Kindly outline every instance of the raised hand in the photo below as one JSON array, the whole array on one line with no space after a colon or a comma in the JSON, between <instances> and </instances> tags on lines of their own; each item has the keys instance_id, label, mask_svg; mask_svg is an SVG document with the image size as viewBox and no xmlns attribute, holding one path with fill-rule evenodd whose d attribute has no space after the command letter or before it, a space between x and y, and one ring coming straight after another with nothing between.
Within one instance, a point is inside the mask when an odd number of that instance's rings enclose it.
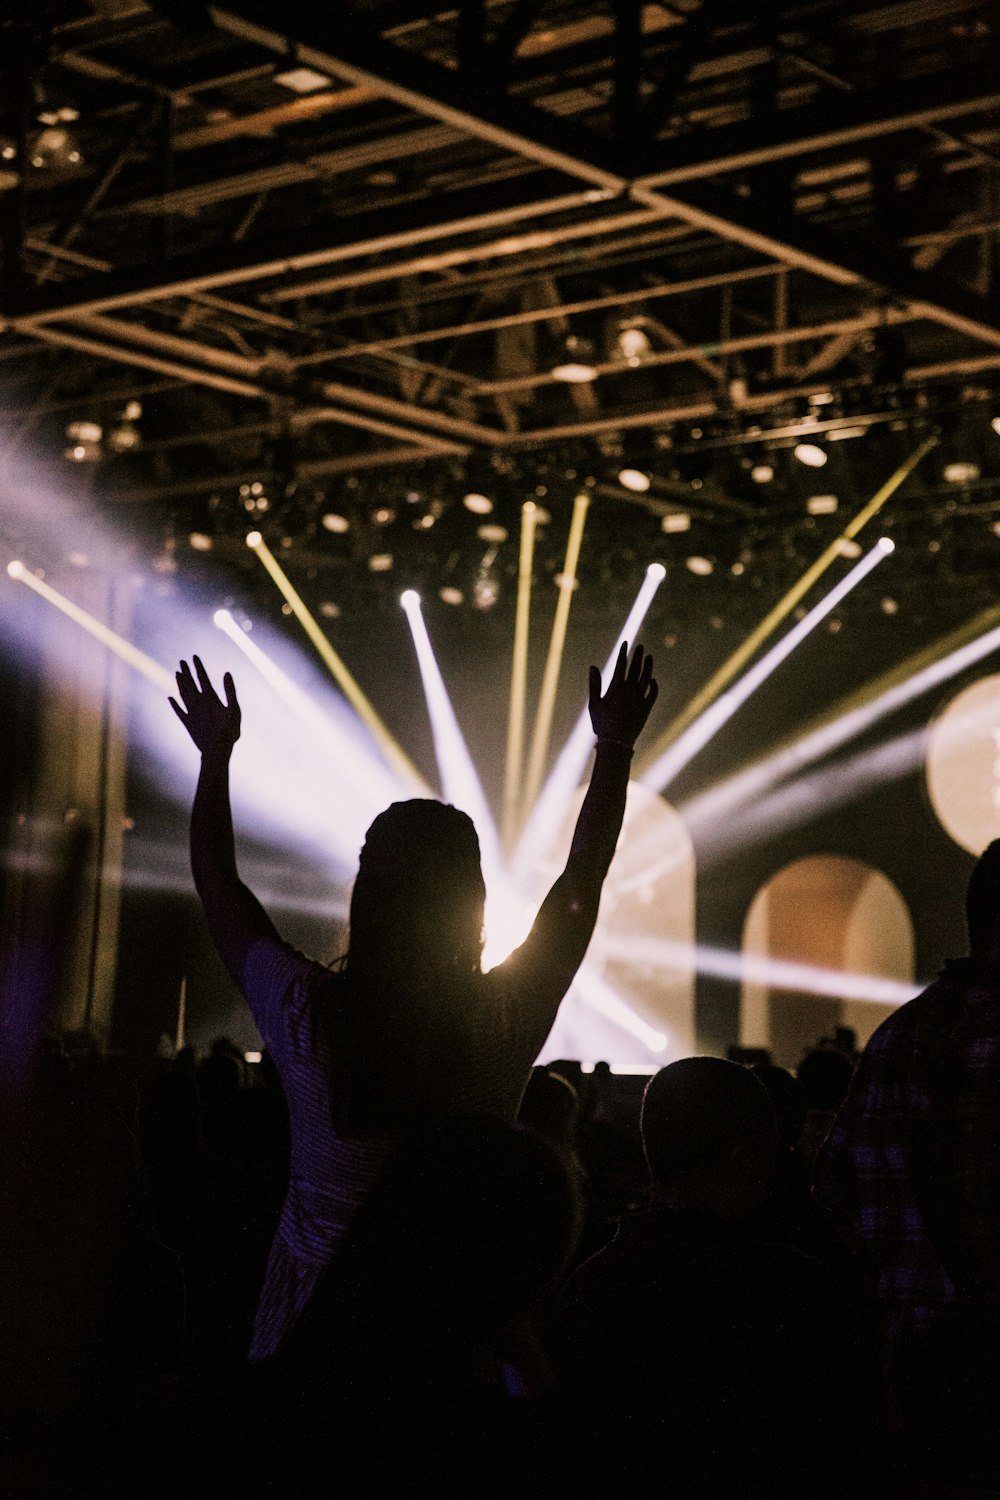
<instances>
[{"instance_id":1,"label":"raised hand","mask_svg":"<svg viewBox=\"0 0 1000 1500\"><path fill-rule=\"evenodd\" d=\"M606 740L633 747L650 714L658 693L658 685L652 674L652 658L638 643L629 662L627 643L623 641L606 694L601 695L601 673L595 665L590 667L589 706L591 721L598 741Z\"/></svg>"},{"instance_id":2,"label":"raised hand","mask_svg":"<svg viewBox=\"0 0 1000 1500\"><path fill-rule=\"evenodd\" d=\"M175 677L183 709L173 697L168 700L202 755L220 753L228 756L240 735L241 714L232 677L227 671L223 680L225 703L220 699L199 657L195 655L193 659L197 681L186 661L182 661Z\"/></svg>"}]
</instances>

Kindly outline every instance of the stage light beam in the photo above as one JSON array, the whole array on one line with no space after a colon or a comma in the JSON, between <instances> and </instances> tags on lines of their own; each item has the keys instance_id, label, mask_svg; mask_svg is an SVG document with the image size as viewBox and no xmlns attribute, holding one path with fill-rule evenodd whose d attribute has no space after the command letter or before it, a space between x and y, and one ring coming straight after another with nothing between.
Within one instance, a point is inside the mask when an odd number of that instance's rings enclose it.
<instances>
[{"instance_id":1,"label":"stage light beam","mask_svg":"<svg viewBox=\"0 0 1000 1500\"><path fill-rule=\"evenodd\" d=\"M537 799L549 745L552 719L561 668L562 658L579 557L589 503L589 495L582 491L575 498L550 641L532 739L525 782L523 812L527 812Z\"/></svg>"},{"instance_id":2,"label":"stage light beam","mask_svg":"<svg viewBox=\"0 0 1000 1500\"><path fill-rule=\"evenodd\" d=\"M175 690L175 682L171 673L125 638L105 625L36 575L20 560L15 559L8 563L7 572L12 579L24 585L51 604L136 671L168 695Z\"/></svg>"},{"instance_id":3,"label":"stage light beam","mask_svg":"<svg viewBox=\"0 0 1000 1500\"><path fill-rule=\"evenodd\" d=\"M523 765L527 664L533 564L537 524L537 508L531 500L522 505L518 579L506 749L502 824L504 849L509 850L515 834L520 799Z\"/></svg>"},{"instance_id":4,"label":"stage light beam","mask_svg":"<svg viewBox=\"0 0 1000 1500\"><path fill-rule=\"evenodd\" d=\"M584 706L540 794L533 805L515 851L514 865L517 872L530 868L546 853L560 828L588 761L593 745L593 734L588 707ZM635 641L643 621L667 571L661 563L652 563L647 567L642 584L602 670L602 689L606 691L622 645Z\"/></svg>"},{"instance_id":5,"label":"stage light beam","mask_svg":"<svg viewBox=\"0 0 1000 1500\"><path fill-rule=\"evenodd\" d=\"M479 834L488 888L502 877L502 860L498 837L490 809L435 657L420 605L419 596L411 589L400 598L411 630L430 720L433 739L444 798L471 816Z\"/></svg>"},{"instance_id":6,"label":"stage light beam","mask_svg":"<svg viewBox=\"0 0 1000 1500\"><path fill-rule=\"evenodd\" d=\"M728 826L728 820L743 807L748 806L865 732L885 718L1000 649L1000 606L991 606L965 624L840 701L828 712L802 730L799 736L682 806L685 823L695 837L702 838Z\"/></svg>"},{"instance_id":7,"label":"stage light beam","mask_svg":"<svg viewBox=\"0 0 1000 1500\"><path fill-rule=\"evenodd\" d=\"M842 555L843 545L851 541L876 515L937 443L937 435L931 435L920 444L848 523L839 537L833 541L742 643L719 668L646 752L639 765L640 776L644 776L687 727L697 719L729 684L819 579Z\"/></svg>"},{"instance_id":8,"label":"stage light beam","mask_svg":"<svg viewBox=\"0 0 1000 1500\"><path fill-rule=\"evenodd\" d=\"M246 538L246 543L258 556L341 690L380 747L385 757L405 785L417 796L425 796L428 790L425 782L375 710L342 660L333 648L312 614L271 552L259 531L251 531Z\"/></svg>"},{"instance_id":9,"label":"stage light beam","mask_svg":"<svg viewBox=\"0 0 1000 1500\"><path fill-rule=\"evenodd\" d=\"M867 575L895 549L891 539L883 537L847 575L773 647L691 724L641 777L642 783L654 791L663 792L686 766L763 683L768 679L796 648Z\"/></svg>"}]
</instances>

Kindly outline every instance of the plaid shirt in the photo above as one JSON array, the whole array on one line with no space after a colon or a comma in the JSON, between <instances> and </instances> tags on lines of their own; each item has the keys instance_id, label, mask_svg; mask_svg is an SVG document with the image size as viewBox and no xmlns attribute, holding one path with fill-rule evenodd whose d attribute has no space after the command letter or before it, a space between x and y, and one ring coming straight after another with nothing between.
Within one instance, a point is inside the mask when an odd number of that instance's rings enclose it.
<instances>
[{"instance_id":1,"label":"plaid shirt","mask_svg":"<svg viewBox=\"0 0 1000 1500\"><path fill-rule=\"evenodd\" d=\"M817 1160L813 1193L869 1274L884 1312L890 1348L927 1325L960 1293L963 1298L1000 1298L1000 971L968 958L947 963L938 981L890 1016L873 1035L861 1059L849 1093Z\"/></svg>"}]
</instances>

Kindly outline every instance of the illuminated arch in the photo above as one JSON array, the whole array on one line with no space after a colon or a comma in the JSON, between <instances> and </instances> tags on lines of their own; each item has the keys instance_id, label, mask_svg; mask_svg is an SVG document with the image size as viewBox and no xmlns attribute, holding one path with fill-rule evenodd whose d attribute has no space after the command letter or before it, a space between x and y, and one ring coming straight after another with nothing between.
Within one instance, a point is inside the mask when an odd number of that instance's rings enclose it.
<instances>
[{"instance_id":1,"label":"illuminated arch","mask_svg":"<svg viewBox=\"0 0 1000 1500\"><path fill-rule=\"evenodd\" d=\"M861 861L836 855L814 855L794 861L776 874L757 892L746 919L743 936L743 953L852 974L866 974L908 982L913 979L914 937L910 913L898 889L884 873ZM775 989L762 982L744 982L741 997L740 1040L744 1045L769 1047L776 1063L793 1068L812 1044L838 1024L853 1027L862 1046L888 1012L886 1006L868 1001L849 1001Z\"/></svg>"}]
</instances>

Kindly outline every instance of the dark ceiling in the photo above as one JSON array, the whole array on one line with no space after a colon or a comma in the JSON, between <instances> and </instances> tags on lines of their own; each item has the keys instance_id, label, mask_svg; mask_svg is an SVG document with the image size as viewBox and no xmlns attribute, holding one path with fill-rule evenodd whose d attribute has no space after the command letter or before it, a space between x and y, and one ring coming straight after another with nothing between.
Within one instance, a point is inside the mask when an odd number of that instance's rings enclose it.
<instances>
[{"instance_id":1,"label":"dark ceiling","mask_svg":"<svg viewBox=\"0 0 1000 1500\"><path fill-rule=\"evenodd\" d=\"M515 571L518 506L534 497L550 512L539 565L558 573L572 496L584 485L593 498L580 575L594 608L621 606L614 584L657 556L672 570L667 639L693 615L726 628L757 618L928 433L940 440L883 513L901 549L890 589L910 621L949 624L994 599L1000 515L1000 313L994 291L1000 209L1000 21L994 0L816 0L748 7L723 0L641 5L635 0L467 0L443 9L425 1L236 0L219 6L121 0L7 5L0 40L0 207L4 316L0 364L7 443L117 517L173 567L205 568L189 534L210 539L212 563L257 576L242 542L250 518L329 612L395 597L402 580L456 588L471 608L478 576ZM802 465L793 447L811 436L829 457L821 470ZM616 478L624 462L651 476L645 492L628 492ZM470 487L494 501L488 522L461 506ZM572 383L552 373L570 358L592 375ZM816 494L836 496L836 512L808 513ZM712 577L685 568L689 555L708 559ZM391 571L372 572L372 555L392 558Z\"/></svg>"}]
</instances>

